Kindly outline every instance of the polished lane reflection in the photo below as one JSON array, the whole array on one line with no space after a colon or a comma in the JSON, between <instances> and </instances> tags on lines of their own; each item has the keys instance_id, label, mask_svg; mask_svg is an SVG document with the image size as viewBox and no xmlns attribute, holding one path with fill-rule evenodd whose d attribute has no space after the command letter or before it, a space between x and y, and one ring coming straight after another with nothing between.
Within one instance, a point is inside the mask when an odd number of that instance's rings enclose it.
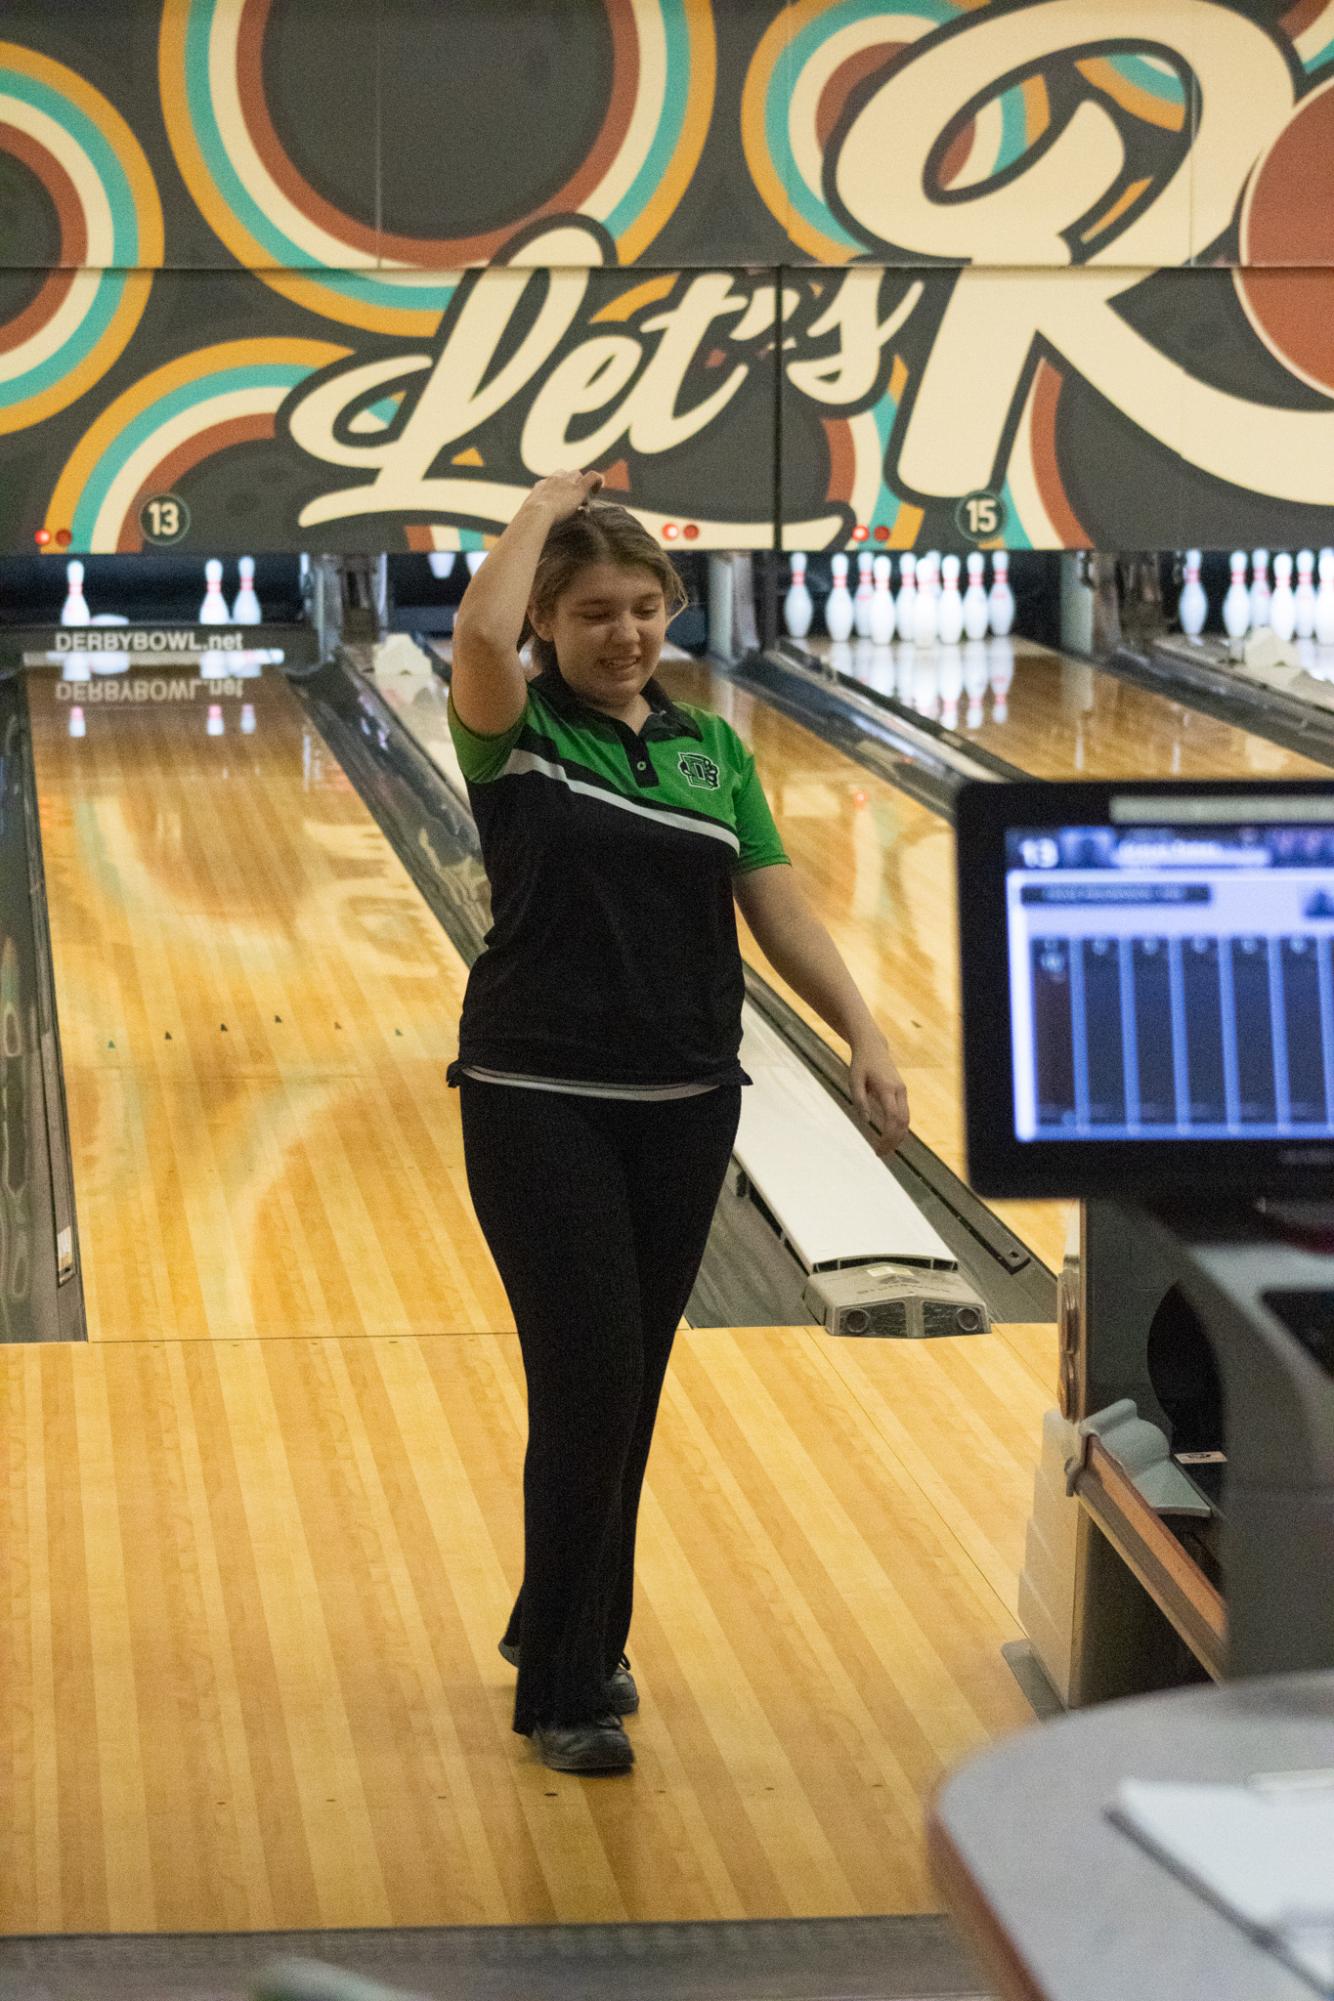
<instances>
[{"instance_id":1,"label":"polished lane reflection","mask_svg":"<svg viewBox=\"0 0 1334 2001\"><path fill-rule=\"evenodd\" d=\"M873 645L868 641L835 642L815 634L802 641L802 649L879 694L956 733L1014 767L1037 778L1276 778L1326 775L1328 767L1160 693L1022 638L986 639L956 646Z\"/></svg>"},{"instance_id":2,"label":"polished lane reflection","mask_svg":"<svg viewBox=\"0 0 1334 2001\"><path fill-rule=\"evenodd\" d=\"M514 1324L468 1201L458 1128L443 1073L453 1053L466 970L281 674L222 680L165 671L81 689L40 673L28 684L90 1339L208 1339L508 1328Z\"/></svg>"}]
</instances>

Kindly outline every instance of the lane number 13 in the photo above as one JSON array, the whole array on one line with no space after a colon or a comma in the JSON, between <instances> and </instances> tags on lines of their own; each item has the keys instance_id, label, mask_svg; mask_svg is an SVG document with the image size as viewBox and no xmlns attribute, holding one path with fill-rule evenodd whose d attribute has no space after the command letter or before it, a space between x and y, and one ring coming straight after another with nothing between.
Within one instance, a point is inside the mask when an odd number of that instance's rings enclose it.
<instances>
[{"instance_id":1,"label":"lane number 13","mask_svg":"<svg viewBox=\"0 0 1334 2001\"><path fill-rule=\"evenodd\" d=\"M146 540L156 543L169 543L177 541L187 532L190 519L189 509L179 497L172 494L164 494L149 497L140 509L140 528Z\"/></svg>"}]
</instances>

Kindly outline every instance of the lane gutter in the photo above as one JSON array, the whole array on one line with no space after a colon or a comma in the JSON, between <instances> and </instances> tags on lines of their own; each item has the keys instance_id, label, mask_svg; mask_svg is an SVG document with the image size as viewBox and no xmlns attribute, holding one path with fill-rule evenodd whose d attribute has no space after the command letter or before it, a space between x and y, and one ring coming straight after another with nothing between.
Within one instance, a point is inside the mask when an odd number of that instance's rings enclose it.
<instances>
[{"instance_id":1,"label":"lane gutter","mask_svg":"<svg viewBox=\"0 0 1334 2001\"><path fill-rule=\"evenodd\" d=\"M20 1023L20 1035L34 1034L36 1040L25 1066L25 1097L40 1098L41 1118L26 1122L33 1151L27 1163L34 1256L30 1281L35 1310L29 1340L87 1341L88 1333L82 1280L67 1104L57 1008L30 716L25 676L14 676L13 709L5 727L14 761L14 781L20 798L30 940L29 963L32 981L33 1023ZM46 1202L39 1200L38 1184L45 1184ZM22 958L22 941L13 941Z\"/></svg>"}]
</instances>

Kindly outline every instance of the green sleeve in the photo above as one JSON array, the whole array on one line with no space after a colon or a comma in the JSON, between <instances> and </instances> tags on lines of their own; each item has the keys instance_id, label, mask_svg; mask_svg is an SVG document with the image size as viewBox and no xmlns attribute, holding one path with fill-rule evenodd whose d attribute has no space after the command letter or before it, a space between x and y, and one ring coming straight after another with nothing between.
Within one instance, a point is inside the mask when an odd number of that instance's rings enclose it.
<instances>
[{"instance_id":1,"label":"green sleeve","mask_svg":"<svg viewBox=\"0 0 1334 2001\"><path fill-rule=\"evenodd\" d=\"M740 843L740 854L733 866L733 874L743 874L759 868L791 862L784 849L774 819L756 771L754 757L737 738L740 757L740 776L734 800L736 829Z\"/></svg>"},{"instance_id":2,"label":"green sleeve","mask_svg":"<svg viewBox=\"0 0 1334 2001\"><path fill-rule=\"evenodd\" d=\"M511 752L531 718L533 699L530 692L524 710L513 726L503 733L491 735L474 732L465 725L455 710L451 692L447 707L447 721L461 771L468 782L486 783L499 777L504 770Z\"/></svg>"}]
</instances>

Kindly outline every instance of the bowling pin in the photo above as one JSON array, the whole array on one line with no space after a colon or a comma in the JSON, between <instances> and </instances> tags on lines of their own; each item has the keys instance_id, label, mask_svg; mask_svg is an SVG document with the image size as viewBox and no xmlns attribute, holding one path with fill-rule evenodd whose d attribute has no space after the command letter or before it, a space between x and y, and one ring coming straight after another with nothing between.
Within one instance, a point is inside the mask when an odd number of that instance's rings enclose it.
<instances>
[{"instance_id":1,"label":"bowling pin","mask_svg":"<svg viewBox=\"0 0 1334 2001\"><path fill-rule=\"evenodd\" d=\"M1015 615L1015 600L1009 581L1009 553L1001 550L995 552L993 558L993 583L988 598L988 609L991 634L998 638L1007 637L1012 631Z\"/></svg>"},{"instance_id":2,"label":"bowling pin","mask_svg":"<svg viewBox=\"0 0 1334 2001\"><path fill-rule=\"evenodd\" d=\"M250 703L242 703L240 718L240 727L243 734L254 734L256 726L256 714L254 705Z\"/></svg>"},{"instance_id":3,"label":"bowling pin","mask_svg":"<svg viewBox=\"0 0 1334 2001\"><path fill-rule=\"evenodd\" d=\"M966 728L973 729L980 727L984 721L983 702L988 680L987 646L979 640L970 642L963 648L963 686L968 698Z\"/></svg>"},{"instance_id":4,"label":"bowling pin","mask_svg":"<svg viewBox=\"0 0 1334 2001\"><path fill-rule=\"evenodd\" d=\"M1178 603L1178 617L1182 632L1189 637L1196 638L1203 632L1208 616L1208 600L1200 579L1202 552L1188 549L1185 554L1185 577Z\"/></svg>"},{"instance_id":5,"label":"bowling pin","mask_svg":"<svg viewBox=\"0 0 1334 2001\"><path fill-rule=\"evenodd\" d=\"M804 638L810 630L813 613L813 603L806 581L807 555L795 551L790 558L791 570L790 585L784 601L784 622L787 633L796 639Z\"/></svg>"},{"instance_id":6,"label":"bowling pin","mask_svg":"<svg viewBox=\"0 0 1334 2001\"><path fill-rule=\"evenodd\" d=\"M254 625L262 622L262 615L259 601L254 588L255 562L254 557L244 556L239 559L240 589L232 607L232 622L239 625Z\"/></svg>"},{"instance_id":7,"label":"bowling pin","mask_svg":"<svg viewBox=\"0 0 1334 2001\"><path fill-rule=\"evenodd\" d=\"M919 563L918 580L919 592L922 587L924 572L929 580L933 595L938 601L941 589L941 552L929 549Z\"/></svg>"},{"instance_id":8,"label":"bowling pin","mask_svg":"<svg viewBox=\"0 0 1334 2001\"><path fill-rule=\"evenodd\" d=\"M1316 594L1313 580L1315 561L1314 553L1307 549L1299 552L1296 559L1297 583L1294 593L1294 632L1299 639L1309 640L1314 636L1316 611Z\"/></svg>"},{"instance_id":9,"label":"bowling pin","mask_svg":"<svg viewBox=\"0 0 1334 2001\"><path fill-rule=\"evenodd\" d=\"M81 739L86 737L86 722L84 708L80 705L76 704L71 706L69 721L69 734L71 738Z\"/></svg>"},{"instance_id":10,"label":"bowling pin","mask_svg":"<svg viewBox=\"0 0 1334 2001\"><path fill-rule=\"evenodd\" d=\"M987 648L990 687L992 694L992 716L995 723L1002 724L1008 720L1008 692L1014 678L1015 666L1012 646L1006 638L1000 637L991 642Z\"/></svg>"},{"instance_id":11,"label":"bowling pin","mask_svg":"<svg viewBox=\"0 0 1334 2001\"><path fill-rule=\"evenodd\" d=\"M792 552L792 581L788 586L788 593L782 602L782 620L792 638L806 638L814 609L806 583L806 557L798 549Z\"/></svg>"},{"instance_id":12,"label":"bowling pin","mask_svg":"<svg viewBox=\"0 0 1334 2001\"><path fill-rule=\"evenodd\" d=\"M206 726L206 733L211 738L223 735L225 731L225 725L222 706L219 702L208 706Z\"/></svg>"},{"instance_id":13,"label":"bowling pin","mask_svg":"<svg viewBox=\"0 0 1334 2001\"><path fill-rule=\"evenodd\" d=\"M1276 556L1274 566L1275 580L1270 603L1270 626L1278 639L1285 642L1291 640L1295 634L1296 614L1295 598L1291 583L1293 560L1290 554L1281 553Z\"/></svg>"},{"instance_id":14,"label":"bowling pin","mask_svg":"<svg viewBox=\"0 0 1334 2001\"><path fill-rule=\"evenodd\" d=\"M1234 551L1230 557L1231 583L1223 603L1223 620L1225 631L1232 640L1243 639L1250 629L1250 596L1245 579L1246 569L1246 557L1244 551Z\"/></svg>"},{"instance_id":15,"label":"bowling pin","mask_svg":"<svg viewBox=\"0 0 1334 2001\"><path fill-rule=\"evenodd\" d=\"M1258 549L1252 553L1253 577L1250 592L1250 620L1252 629L1258 630L1268 626L1270 622L1271 593L1268 577L1269 551Z\"/></svg>"},{"instance_id":16,"label":"bowling pin","mask_svg":"<svg viewBox=\"0 0 1334 2001\"><path fill-rule=\"evenodd\" d=\"M230 624L230 614L221 590L223 563L216 559L210 559L205 566L207 590L198 615L199 622L207 624Z\"/></svg>"},{"instance_id":17,"label":"bowling pin","mask_svg":"<svg viewBox=\"0 0 1334 2001\"><path fill-rule=\"evenodd\" d=\"M964 634L970 640L982 640L988 635L988 609L985 585L985 556L975 551L967 559L968 586L963 596Z\"/></svg>"},{"instance_id":18,"label":"bowling pin","mask_svg":"<svg viewBox=\"0 0 1334 2001\"><path fill-rule=\"evenodd\" d=\"M871 607L873 592L872 567L875 552L862 551L858 555L858 584L854 599L854 622L857 636L864 639L871 637Z\"/></svg>"},{"instance_id":19,"label":"bowling pin","mask_svg":"<svg viewBox=\"0 0 1334 2001\"><path fill-rule=\"evenodd\" d=\"M74 560L67 564L67 595L61 616L61 625L66 626L84 625L90 622L89 606L83 591L85 567L81 561Z\"/></svg>"},{"instance_id":20,"label":"bowling pin","mask_svg":"<svg viewBox=\"0 0 1334 2001\"><path fill-rule=\"evenodd\" d=\"M875 557L873 563L874 584L870 612L870 638L875 646L888 646L894 639L897 625L895 601L891 590L892 564L889 556L882 554Z\"/></svg>"},{"instance_id":21,"label":"bowling pin","mask_svg":"<svg viewBox=\"0 0 1334 2001\"><path fill-rule=\"evenodd\" d=\"M438 580L446 580L451 574L456 562L455 551L430 551L427 558L432 576Z\"/></svg>"},{"instance_id":22,"label":"bowling pin","mask_svg":"<svg viewBox=\"0 0 1334 2001\"><path fill-rule=\"evenodd\" d=\"M900 638L911 642L914 637L916 595L916 557L911 553L906 553L902 559L900 588L896 601L896 628Z\"/></svg>"},{"instance_id":23,"label":"bowling pin","mask_svg":"<svg viewBox=\"0 0 1334 2001\"><path fill-rule=\"evenodd\" d=\"M1320 580L1316 601L1315 637L1322 647L1334 646L1334 548L1325 548L1320 551L1318 570Z\"/></svg>"},{"instance_id":24,"label":"bowling pin","mask_svg":"<svg viewBox=\"0 0 1334 2001\"><path fill-rule=\"evenodd\" d=\"M959 558L952 554L944 557L941 572L942 586L938 606L939 637L943 644L950 647L958 645L964 632L963 601L959 586L962 565Z\"/></svg>"},{"instance_id":25,"label":"bowling pin","mask_svg":"<svg viewBox=\"0 0 1334 2001\"><path fill-rule=\"evenodd\" d=\"M825 605L825 622L830 638L837 642L846 642L852 633L854 622L854 606L847 584L849 563L846 554L835 554L831 560L832 586Z\"/></svg>"},{"instance_id":26,"label":"bowling pin","mask_svg":"<svg viewBox=\"0 0 1334 2001\"><path fill-rule=\"evenodd\" d=\"M477 572L485 561L488 553L486 549L470 551L466 553L465 559L470 575L475 576Z\"/></svg>"},{"instance_id":27,"label":"bowling pin","mask_svg":"<svg viewBox=\"0 0 1334 2001\"><path fill-rule=\"evenodd\" d=\"M929 551L919 566L914 614L913 637L918 646L932 645L938 639L938 605L935 574L932 565L931 556Z\"/></svg>"}]
</instances>

